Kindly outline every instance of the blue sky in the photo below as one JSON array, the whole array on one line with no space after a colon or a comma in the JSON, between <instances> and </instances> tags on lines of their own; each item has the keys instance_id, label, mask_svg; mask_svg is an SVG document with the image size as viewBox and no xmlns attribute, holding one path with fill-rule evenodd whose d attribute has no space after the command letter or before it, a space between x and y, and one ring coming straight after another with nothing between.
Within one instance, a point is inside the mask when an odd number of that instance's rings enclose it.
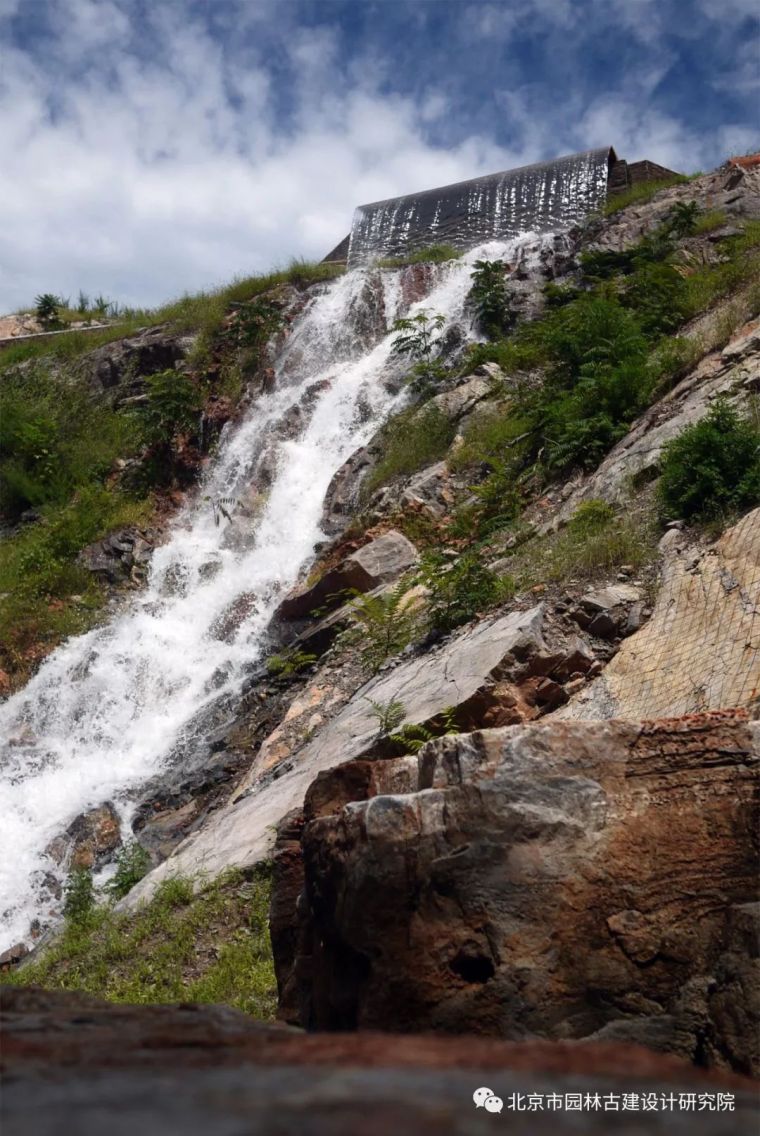
<instances>
[{"instance_id":1,"label":"blue sky","mask_svg":"<svg viewBox=\"0 0 760 1136\"><path fill-rule=\"evenodd\" d=\"M26 304L41 290L74 296L79 288L133 304L150 304L303 256L319 259L346 233L355 204L609 143L628 159L648 157L679 170L710 169L730 155L758 147L758 4L752 0L258 0L0 0L0 313Z\"/></svg>"}]
</instances>

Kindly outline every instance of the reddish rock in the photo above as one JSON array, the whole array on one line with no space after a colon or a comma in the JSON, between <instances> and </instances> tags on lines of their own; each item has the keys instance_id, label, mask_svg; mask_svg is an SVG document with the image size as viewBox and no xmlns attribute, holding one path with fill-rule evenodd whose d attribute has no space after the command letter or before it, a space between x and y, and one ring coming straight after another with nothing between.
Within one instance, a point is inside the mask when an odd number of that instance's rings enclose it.
<instances>
[{"instance_id":1,"label":"reddish rock","mask_svg":"<svg viewBox=\"0 0 760 1136\"><path fill-rule=\"evenodd\" d=\"M48 853L56 862L61 863L68 857L70 869L91 868L115 851L121 842L120 825L117 813L110 803L106 803L80 815L61 836L54 839L47 849Z\"/></svg>"},{"instance_id":2,"label":"reddish rock","mask_svg":"<svg viewBox=\"0 0 760 1136\"><path fill-rule=\"evenodd\" d=\"M321 1029L372 1028L445 1031L507 1037L587 1038L592 1035L639 1042L703 1062L758 1072L757 1003L749 994L757 978L757 804L758 730L740 713L725 712L650 723L551 721L436 739L407 762L402 779L393 762L353 762L323 776L311 790L302 843L306 877L299 908L302 929L295 958L278 957L278 976L301 1023Z\"/></svg>"},{"instance_id":3,"label":"reddish rock","mask_svg":"<svg viewBox=\"0 0 760 1136\"><path fill-rule=\"evenodd\" d=\"M758 1113L753 1084L738 1076L696 1070L676 1059L628 1045L532 1041L517 1044L490 1039L376 1034L307 1034L260 1022L224 1006L112 1006L80 994L2 987L0 1007L4 1085L2 1104L3 1136L57 1136L61 1133L95 1136L105 1130L112 1136L203 1136L244 1133L274 1136L490 1136L499 1129L525 1136L589 1133L625 1136L680 1131L685 1122L697 1136L756 1136ZM531 1094L567 1093L617 1096L620 1112L601 1109L514 1111L512 1102ZM473 1093L486 1085L504 1102L501 1118L474 1106ZM681 1093L695 1095L691 1113L677 1113ZM655 1094L656 1111L642 1112L643 1093ZM622 1110L622 1093L637 1094L638 1107ZM696 1111L699 1101L711 1101L712 1108ZM674 1105L660 1104L674 1094Z\"/></svg>"}]
</instances>

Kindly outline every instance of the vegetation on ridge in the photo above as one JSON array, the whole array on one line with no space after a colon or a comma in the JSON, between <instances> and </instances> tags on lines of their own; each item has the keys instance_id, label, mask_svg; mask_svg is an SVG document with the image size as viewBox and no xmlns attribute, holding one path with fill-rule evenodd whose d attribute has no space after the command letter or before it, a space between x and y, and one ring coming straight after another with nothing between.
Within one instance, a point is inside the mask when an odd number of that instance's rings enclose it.
<instances>
[{"instance_id":1,"label":"vegetation on ridge","mask_svg":"<svg viewBox=\"0 0 760 1136\"><path fill-rule=\"evenodd\" d=\"M45 340L15 344L0 352L0 512L5 522L16 526L24 513L26 522L6 536L0 568L0 666L17 682L27 678L41 656L67 636L85 631L96 622L107 593L76 559L82 548L121 527L150 524L160 494L170 489L179 472L185 485L193 472L174 459L198 431L202 406L212 393L233 400L242 392L242 379L255 371L264 342L281 326L281 316L262 295L285 283L301 288L342 272L340 266L295 262L286 270L240 280L212 292L188 296L154 310L125 312L120 323L90 334L73 331ZM116 407L108 395L95 393L86 355L99 347L161 323L176 333L195 333L196 341L185 371L169 370L128 379L139 383L140 395ZM51 317L60 299L48 294L40 297ZM231 330L224 325L232 313L236 325Z\"/></svg>"},{"instance_id":2,"label":"vegetation on ridge","mask_svg":"<svg viewBox=\"0 0 760 1136\"><path fill-rule=\"evenodd\" d=\"M249 872L229 871L195 894L193 880L172 877L160 884L152 900L133 911L116 912L111 904L94 906L85 898L86 883L78 883L78 897L60 933L22 967L3 976L5 982L56 989L80 990L110 1001L136 1004L171 1002L227 1003L266 1021L274 1018L276 987L268 932L269 872L266 864Z\"/></svg>"}]
</instances>

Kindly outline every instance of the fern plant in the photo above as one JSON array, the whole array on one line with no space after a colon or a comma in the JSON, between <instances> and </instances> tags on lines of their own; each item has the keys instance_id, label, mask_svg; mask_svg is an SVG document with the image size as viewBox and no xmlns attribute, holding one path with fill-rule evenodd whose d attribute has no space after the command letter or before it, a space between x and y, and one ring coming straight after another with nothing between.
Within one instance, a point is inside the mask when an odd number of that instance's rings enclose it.
<instances>
[{"instance_id":1,"label":"fern plant","mask_svg":"<svg viewBox=\"0 0 760 1136\"><path fill-rule=\"evenodd\" d=\"M317 659L316 654L295 649L270 656L266 663L267 669L271 675L280 675L284 677L290 677L310 667Z\"/></svg>"},{"instance_id":2,"label":"fern plant","mask_svg":"<svg viewBox=\"0 0 760 1136\"><path fill-rule=\"evenodd\" d=\"M457 734L459 730L455 721L456 707L450 706L442 710L437 724L431 723L430 727L420 723L407 723L396 733L390 735L390 740L400 747L403 753L415 754L429 741L437 737Z\"/></svg>"},{"instance_id":3,"label":"fern plant","mask_svg":"<svg viewBox=\"0 0 760 1136\"><path fill-rule=\"evenodd\" d=\"M370 716L376 719L378 724L378 736L381 737L391 733L403 722L405 714L405 707L399 700L394 699L384 702L368 699L371 708Z\"/></svg>"},{"instance_id":4,"label":"fern plant","mask_svg":"<svg viewBox=\"0 0 760 1136\"><path fill-rule=\"evenodd\" d=\"M355 597L351 607L351 613L356 625L344 633L342 639L344 643L358 646L361 659L366 667L375 673L389 657L396 655L413 641L419 630L419 616L409 602L408 596L409 582L403 579L390 591L373 594L348 593Z\"/></svg>"}]
</instances>

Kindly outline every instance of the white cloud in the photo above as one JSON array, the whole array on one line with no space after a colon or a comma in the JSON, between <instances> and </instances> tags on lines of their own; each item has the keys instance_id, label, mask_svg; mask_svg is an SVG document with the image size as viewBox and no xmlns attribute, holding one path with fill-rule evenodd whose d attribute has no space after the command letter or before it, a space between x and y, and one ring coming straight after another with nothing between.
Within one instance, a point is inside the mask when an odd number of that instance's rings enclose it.
<instances>
[{"instance_id":1,"label":"white cloud","mask_svg":"<svg viewBox=\"0 0 760 1136\"><path fill-rule=\"evenodd\" d=\"M649 98L669 60L665 48L652 52L640 74L623 76L625 95L611 91L587 105L574 87L548 102L545 88L510 86L509 58L491 83L491 100L501 111L511 147L494 145L480 116L464 141L444 147L430 144L428 130L459 120L456 100L440 72L414 98L391 93L394 59L372 47L355 53L341 74L334 27L298 28L292 7L275 0L255 0L213 7L214 20L228 29L224 42L210 32L208 22L178 3L155 3L138 25L132 6L116 0L68 0L55 11L55 39L45 42L45 55L4 47L0 79L0 312L19 307L41 291L106 293L125 303L146 304L286 262L291 256L321 257L346 234L355 205L582 148L613 143L626 158L648 157L685 170L702 163L715 144L652 106ZM511 1L472 8L485 24L495 20L505 36L527 10L549 23L553 35L580 28L576 6L561 0L530 0L525 7ZM727 150L748 149L746 128L729 123L716 133ZM650 0L642 0L628 10L631 26L643 27ZM0 0L0 15L13 13L16 0Z\"/></svg>"},{"instance_id":2,"label":"white cloud","mask_svg":"<svg viewBox=\"0 0 760 1136\"><path fill-rule=\"evenodd\" d=\"M120 49L125 26L93 18L86 43L108 53L109 69L88 69L80 81L65 88L65 116L51 121L48 102L59 95L55 74L16 51L7 54L2 86L0 117L2 228L0 232L0 311L18 307L44 289L71 295L81 287L90 292L103 291L126 303L147 304L287 261L294 254L320 258L347 232L355 204L504 166L510 156L479 137L443 153L424 142L417 106L412 101L359 88L332 92L323 77L334 61L334 41L328 29L289 41L297 78L295 127L288 134L273 125L268 76L255 60L230 60L199 25L180 22L170 8L163 8L152 20L157 49L150 62ZM88 0L76 0L70 9L72 35L78 36L93 11ZM62 60L73 49L65 34L55 48ZM103 42L109 26L114 40Z\"/></svg>"}]
</instances>

